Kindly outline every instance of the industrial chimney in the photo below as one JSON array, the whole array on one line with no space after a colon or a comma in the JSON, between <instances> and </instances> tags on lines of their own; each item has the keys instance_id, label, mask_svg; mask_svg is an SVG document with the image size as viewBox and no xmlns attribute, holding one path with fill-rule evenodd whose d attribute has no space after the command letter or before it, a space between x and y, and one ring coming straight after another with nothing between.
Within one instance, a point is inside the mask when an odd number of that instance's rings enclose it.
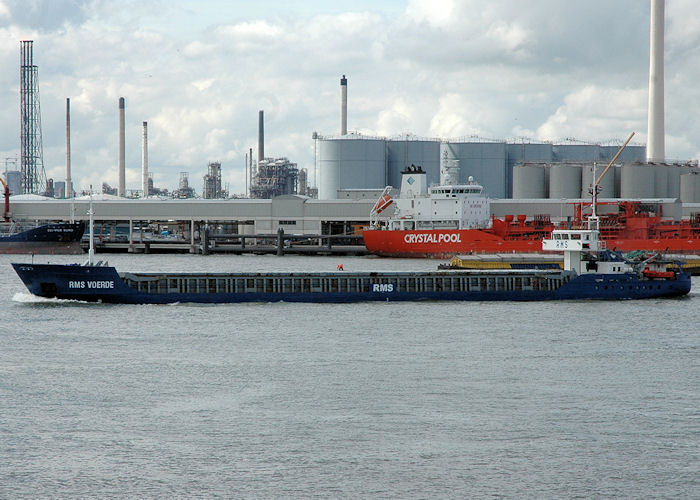
<instances>
[{"instance_id":1,"label":"industrial chimney","mask_svg":"<svg viewBox=\"0 0 700 500\"><path fill-rule=\"evenodd\" d=\"M143 125L142 153L142 186L143 198L147 198L149 194L148 183L148 153L147 130L147 122L143 121L142 125Z\"/></svg>"},{"instance_id":2,"label":"industrial chimney","mask_svg":"<svg viewBox=\"0 0 700 500\"><path fill-rule=\"evenodd\" d=\"M340 80L341 96L341 116L340 131L340 135L347 135L347 80L344 74Z\"/></svg>"},{"instance_id":3,"label":"industrial chimney","mask_svg":"<svg viewBox=\"0 0 700 500\"><path fill-rule=\"evenodd\" d=\"M66 179L64 193L64 198L72 198L72 191L71 168L71 157L70 134L70 98L67 98L66 101Z\"/></svg>"},{"instance_id":4,"label":"industrial chimney","mask_svg":"<svg viewBox=\"0 0 700 500\"><path fill-rule=\"evenodd\" d=\"M125 197L125 99L121 96L119 99L119 149L118 182L118 197Z\"/></svg>"},{"instance_id":5,"label":"industrial chimney","mask_svg":"<svg viewBox=\"0 0 700 500\"><path fill-rule=\"evenodd\" d=\"M650 31L650 55L649 78L648 123L647 148L647 162L663 162L665 158L665 148L664 99L664 0L651 0Z\"/></svg>"},{"instance_id":6,"label":"industrial chimney","mask_svg":"<svg viewBox=\"0 0 700 500\"><path fill-rule=\"evenodd\" d=\"M258 162L264 161L264 115L263 110L259 110L259 125L258 148Z\"/></svg>"}]
</instances>

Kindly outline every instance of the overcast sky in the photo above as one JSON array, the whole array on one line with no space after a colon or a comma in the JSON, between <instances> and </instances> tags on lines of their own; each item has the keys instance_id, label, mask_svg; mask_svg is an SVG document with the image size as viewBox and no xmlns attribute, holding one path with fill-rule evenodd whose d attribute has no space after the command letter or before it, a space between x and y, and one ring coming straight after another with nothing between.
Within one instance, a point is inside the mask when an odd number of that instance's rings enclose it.
<instances>
[{"instance_id":1,"label":"overcast sky","mask_svg":"<svg viewBox=\"0 0 700 500\"><path fill-rule=\"evenodd\" d=\"M244 157L250 146L256 151L258 109L265 109L266 156L286 157L309 169L313 181L313 130L324 136L339 134L340 75L348 77L348 130L370 135L457 138L474 135L491 139L561 141L571 138L587 142L621 141L634 131L638 145L646 143L648 83L649 2L641 0L532 1L506 0L354 0L350 2L261 0L251 1L209 0L0 0L0 153L3 158L19 156L19 40L34 40L34 63L38 66L46 176L65 180L65 98L71 98L73 184L78 189L104 182L117 186L118 138L118 97L126 97L127 189L140 189L142 120L149 122L149 164L157 187L175 189L181 172L189 171L190 183L199 194L208 161L221 161L224 179L233 194L245 191ZM700 158L700 11L696 0L672 0L666 3L666 158L683 160Z\"/></svg>"}]
</instances>

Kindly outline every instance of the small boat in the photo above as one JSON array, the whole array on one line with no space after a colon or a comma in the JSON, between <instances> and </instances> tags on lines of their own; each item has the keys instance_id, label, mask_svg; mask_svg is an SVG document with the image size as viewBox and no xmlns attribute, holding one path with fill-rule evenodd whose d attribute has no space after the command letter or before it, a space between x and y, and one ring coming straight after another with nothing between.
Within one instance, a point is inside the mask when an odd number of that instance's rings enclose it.
<instances>
[{"instance_id":1,"label":"small boat","mask_svg":"<svg viewBox=\"0 0 700 500\"><path fill-rule=\"evenodd\" d=\"M670 271L655 270L647 268L642 271L644 276L650 279L665 279L672 278L674 273Z\"/></svg>"}]
</instances>

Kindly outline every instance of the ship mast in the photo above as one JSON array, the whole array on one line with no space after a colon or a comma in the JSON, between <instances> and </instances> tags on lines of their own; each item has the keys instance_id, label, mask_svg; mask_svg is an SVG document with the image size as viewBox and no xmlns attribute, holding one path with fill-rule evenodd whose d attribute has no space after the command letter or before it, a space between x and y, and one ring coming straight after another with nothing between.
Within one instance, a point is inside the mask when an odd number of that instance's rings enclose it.
<instances>
[{"instance_id":1,"label":"ship mast","mask_svg":"<svg viewBox=\"0 0 700 500\"><path fill-rule=\"evenodd\" d=\"M592 214L588 220L588 230L599 230L599 219L597 215L597 210L598 194L600 190L599 184L604 176L625 148L635 134L633 131L628 138L618 150L614 157L610 161L599 177L596 178L596 165L594 162L593 171L593 179L596 179L591 188L592 202Z\"/></svg>"},{"instance_id":2,"label":"ship mast","mask_svg":"<svg viewBox=\"0 0 700 500\"><path fill-rule=\"evenodd\" d=\"M94 214L92 194L92 185L90 185L89 210L88 209L89 221L89 244L88 259L86 265L89 266L94 266Z\"/></svg>"}]
</instances>

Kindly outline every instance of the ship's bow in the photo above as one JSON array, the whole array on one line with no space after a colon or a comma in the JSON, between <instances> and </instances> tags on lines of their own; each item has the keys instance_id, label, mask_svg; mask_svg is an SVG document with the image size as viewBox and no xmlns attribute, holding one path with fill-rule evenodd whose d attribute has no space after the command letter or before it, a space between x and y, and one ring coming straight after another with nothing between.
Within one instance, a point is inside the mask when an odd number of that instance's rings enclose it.
<instances>
[{"instance_id":1,"label":"ship's bow","mask_svg":"<svg viewBox=\"0 0 700 500\"><path fill-rule=\"evenodd\" d=\"M112 296L122 293L126 287L113 267L97 266L63 265L12 263L13 268L30 293L41 297L92 301L109 300Z\"/></svg>"}]
</instances>

